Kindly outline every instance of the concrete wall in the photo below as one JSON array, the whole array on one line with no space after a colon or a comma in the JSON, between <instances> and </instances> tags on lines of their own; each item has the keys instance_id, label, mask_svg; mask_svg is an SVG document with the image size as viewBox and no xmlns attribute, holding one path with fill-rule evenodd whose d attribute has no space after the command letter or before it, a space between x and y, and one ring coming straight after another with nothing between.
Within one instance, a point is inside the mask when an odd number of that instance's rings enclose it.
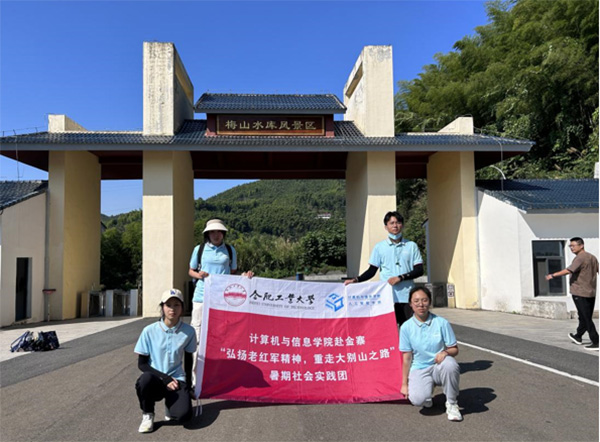
<instances>
[{"instance_id":1,"label":"concrete wall","mask_svg":"<svg viewBox=\"0 0 600 442\"><path fill-rule=\"evenodd\" d=\"M38 322L44 320L44 297L43 293L46 234L46 193L31 198L1 211L0 220L0 326L7 326L13 324L15 320L16 286L16 266L17 258L31 258L31 287L29 304L31 316L23 322Z\"/></svg>"},{"instance_id":2,"label":"concrete wall","mask_svg":"<svg viewBox=\"0 0 600 442\"><path fill-rule=\"evenodd\" d=\"M143 212L143 316L158 316L160 297L163 291L173 287L183 290L188 279L189 259L193 246L193 214L194 210L193 189L193 173L190 152L154 152L144 151Z\"/></svg>"},{"instance_id":3,"label":"concrete wall","mask_svg":"<svg viewBox=\"0 0 600 442\"><path fill-rule=\"evenodd\" d=\"M478 235L480 270L481 309L521 313L521 295L524 289L524 285L530 285L533 289L533 280L531 275L522 276L522 272L531 267L531 255L527 260L524 268L521 259L521 242L519 236L519 224L522 219L513 207L478 191Z\"/></svg>"},{"instance_id":4,"label":"concrete wall","mask_svg":"<svg viewBox=\"0 0 600 442\"><path fill-rule=\"evenodd\" d=\"M478 226L481 280L481 305L482 309L520 313L543 317L562 319L574 316L576 309L570 296L534 296L535 289L532 248L533 240L561 240L565 242L565 266L569 265L574 257L568 247L570 237L578 236L583 237L587 251L597 256L599 252L598 231L598 212L583 212L525 213L510 205L478 191ZM568 277L565 281L568 293Z\"/></svg>"},{"instance_id":5,"label":"concrete wall","mask_svg":"<svg viewBox=\"0 0 600 442\"><path fill-rule=\"evenodd\" d=\"M48 131L53 133L57 133L73 131L87 131L86 129L65 115L63 114L48 114Z\"/></svg>"},{"instance_id":6,"label":"concrete wall","mask_svg":"<svg viewBox=\"0 0 600 442\"><path fill-rule=\"evenodd\" d=\"M143 49L143 133L147 135L174 135L180 127L184 120L194 118L193 101L193 86L173 43L151 42L144 42Z\"/></svg>"},{"instance_id":7,"label":"concrete wall","mask_svg":"<svg viewBox=\"0 0 600 442\"><path fill-rule=\"evenodd\" d=\"M59 151L50 151L49 156L49 228L48 255L48 284L50 288L56 288L57 292L51 296L51 319L68 319L77 317L79 313L78 305L81 293L89 291L93 287L99 288L100 276L100 245L101 231L100 208L100 177L101 169L96 156L87 152Z\"/></svg>"}]
</instances>

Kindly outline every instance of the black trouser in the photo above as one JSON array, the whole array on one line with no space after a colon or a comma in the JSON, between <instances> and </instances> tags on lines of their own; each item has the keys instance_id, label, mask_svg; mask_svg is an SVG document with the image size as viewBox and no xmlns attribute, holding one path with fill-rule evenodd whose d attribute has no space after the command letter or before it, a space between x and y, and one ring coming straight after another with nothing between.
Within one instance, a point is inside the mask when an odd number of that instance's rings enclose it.
<instances>
[{"instance_id":1,"label":"black trouser","mask_svg":"<svg viewBox=\"0 0 600 442\"><path fill-rule=\"evenodd\" d=\"M192 414L191 397L186 383L178 380L180 388L174 391L168 390L159 377L150 372L144 372L138 379L136 383L136 390L139 400L141 409L145 413L154 413L155 403L165 398L165 403L171 418L183 421L189 419Z\"/></svg>"},{"instance_id":2,"label":"black trouser","mask_svg":"<svg viewBox=\"0 0 600 442\"><path fill-rule=\"evenodd\" d=\"M578 337L582 337L585 332L588 332L590 340L595 344L598 344L599 340L599 336L592 318L593 318L593 314L595 301L595 297L590 298L572 295L578 314L579 322L576 334Z\"/></svg>"},{"instance_id":3,"label":"black trouser","mask_svg":"<svg viewBox=\"0 0 600 442\"><path fill-rule=\"evenodd\" d=\"M394 303L394 308L396 321L399 328L403 325L402 324L412 316L413 312L409 304L407 303Z\"/></svg>"}]
</instances>

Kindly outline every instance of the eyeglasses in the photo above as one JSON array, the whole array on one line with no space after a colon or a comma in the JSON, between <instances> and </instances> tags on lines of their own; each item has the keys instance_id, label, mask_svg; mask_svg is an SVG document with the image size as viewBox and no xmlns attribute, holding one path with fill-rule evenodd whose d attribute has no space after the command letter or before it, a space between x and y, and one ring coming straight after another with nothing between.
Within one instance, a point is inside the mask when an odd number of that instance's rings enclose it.
<instances>
[{"instance_id":1,"label":"eyeglasses","mask_svg":"<svg viewBox=\"0 0 600 442\"><path fill-rule=\"evenodd\" d=\"M424 299L418 300L414 300L410 302L414 305L428 305L430 302L428 298Z\"/></svg>"}]
</instances>

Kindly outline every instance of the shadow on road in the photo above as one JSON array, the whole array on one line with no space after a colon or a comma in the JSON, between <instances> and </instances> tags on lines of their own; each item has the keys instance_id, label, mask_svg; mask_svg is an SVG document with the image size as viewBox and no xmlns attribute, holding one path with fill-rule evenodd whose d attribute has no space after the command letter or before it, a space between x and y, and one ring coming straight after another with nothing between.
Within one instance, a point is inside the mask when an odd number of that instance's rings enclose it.
<instances>
[{"instance_id":1,"label":"shadow on road","mask_svg":"<svg viewBox=\"0 0 600 442\"><path fill-rule=\"evenodd\" d=\"M469 388L471 389L461 390L460 393L458 402L463 416L471 414L481 413L489 410L486 404L492 401L497 397L492 388ZM446 412L445 406L446 396L441 392L433 397L433 407L429 408L423 408L418 412L425 416L435 416L443 414Z\"/></svg>"},{"instance_id":2,"label":"shadow on road","mask_svg":"<svg viewBox=\"0 0 600 442\"><path fill-rule=\"evenodd\" d=\"M194 407L194 417L183 425L187 430L197 430L202 429L211 425L216 421L221 411L226 410L235 409L252 408L271 407L275 406L280 407L290 405L288 404L262 403L255 402L229 401L227 400L223 401L218 401L209 403L202 406L202 414L195 417L196 409L198 407Z\"/></svg>"},{"instance_id":3,"label":"shadow on road","mask_svg":"<svg viewBox=\"0 0 600 442\"><path fill-rule=\"evenodd\" d=\"M488 369L492 367L493 362L488 360L479 360L472 362L459 362L460 370L461 374L463 374L472 371L483 371Z\"/></svg>"},{"instance_id":4,"label":"shadow on road","mask_svg":"<svg viewBox=\"0 0 600 442\"><path fill-rule=\"evenodd\" d=\"M480 413L488 411L487 404L498 398L493 389L484 387L480 388L472 388L460 391L459 400L459 406L463 407L462 414L464 415Z\"/></svg>"}]
</instances>

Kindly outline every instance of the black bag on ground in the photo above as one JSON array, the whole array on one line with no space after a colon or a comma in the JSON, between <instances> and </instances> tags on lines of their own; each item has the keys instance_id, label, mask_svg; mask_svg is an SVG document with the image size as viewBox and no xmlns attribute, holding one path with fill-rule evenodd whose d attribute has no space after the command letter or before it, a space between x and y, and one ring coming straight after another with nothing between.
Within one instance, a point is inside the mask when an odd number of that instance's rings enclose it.
<instances>
[{"instance_id":1,"label":"black bag on ground","mask_svg":"<svg viewBox=\"0 0 600 442\"><path fill-rule=\"evenodd\" d=\"M47 332L40 331L34 345L34 351L46 351L53 350L60 347L59 341L57 335L55 331L51 331Z\"/></svg>"},{"instance_id":2,"label":"black bag on ground","mask_svg":"<svg viewBox=\"0 0 600 442\"><path fill-rule=\"evenodd\" d=\"M10 352L27 351L33 351L33 344L35 339L32 331L27 331L20 336L10 344Z\"/></svg>"},{"instance_id":3,"label":"black bag on ground","mask_svg":"<svg viewBox=\"0 0 600 442\"><path fill-rule=\"evenodd\" d=\"M55 331L43 332L44 331L38 332L38 337L34 338L34 332L27 331L10 344L10 352L29 351L46 351L53 350L60 347L59 341Z\"/></svg>"}]
</instances>

